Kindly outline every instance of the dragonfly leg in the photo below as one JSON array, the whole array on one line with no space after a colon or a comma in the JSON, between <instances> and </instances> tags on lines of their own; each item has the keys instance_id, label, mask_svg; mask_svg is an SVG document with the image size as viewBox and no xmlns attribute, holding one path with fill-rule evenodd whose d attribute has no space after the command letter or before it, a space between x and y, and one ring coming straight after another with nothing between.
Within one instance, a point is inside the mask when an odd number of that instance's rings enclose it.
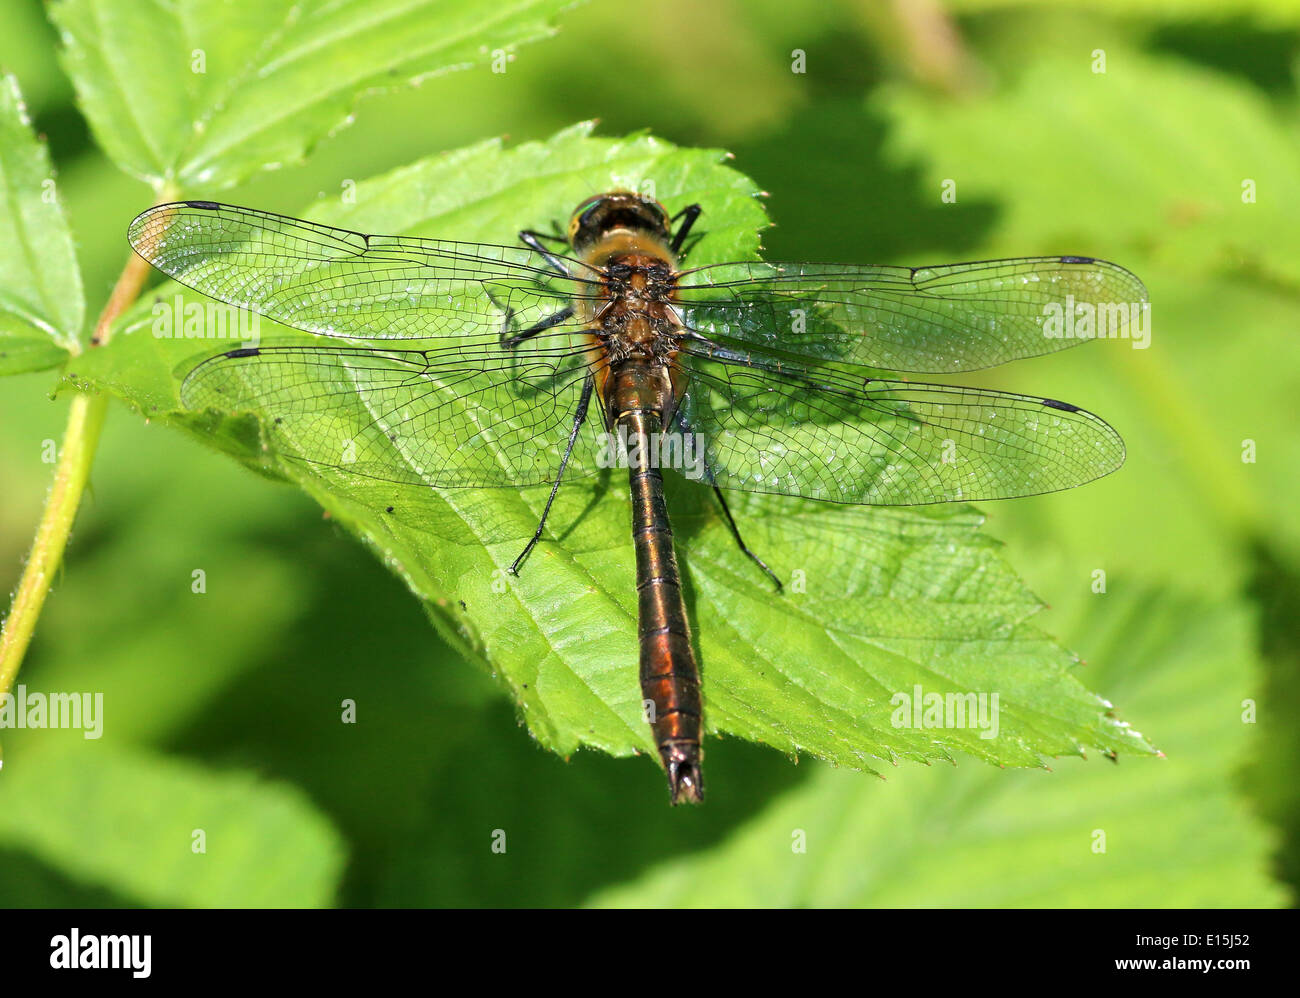
<instances>
[{"instance_id":1,"label":"dragonfly leg","mask_svg":"<svg viewBox=\"0 0 1300 998\"><path fill-rule=\"evenodd\" d=\"M573 425L561 464L535 533L520 554L511 565L508 571L517 577L519 567L543 535L544 527L557 494L574 446L581 428L586 418L590 400L594 390L594 378L589 374L585 381L580 399L574 414Z\"/></svg>"},{"instance_id":2,"label":"dragonfly leg","mask_svg":"<svg viewBox=\"0 0 1300 998\"><path fill-rule=\"evenodd\" d=\"M766 563L747 546L732 515L721 489L713 483L713 491L720 505L731 532L741 551L758 565L774 584L778 593L783 592L783 585L779 579Z\"/></svg>"},{"instance_id":3,"label":"dragonfly leg","mask_svg":"<svg viewBox=\"0 0 1300 998\"><path fill-rule=\"evenodd\" d=\"M784 590L780 580L767 564L747 546L734 519L721 489L716 483L712 470L706 464L704 468L705 480L711 486L718 501L730 530L741 551L758 565L774 584L778 594ZM681 432L688 435L692 433L691 426L684 412L679 410L674 417L677 425Z\"/></svg>"},{"instance_id":4,"label":"dragonfly leg","mask_svg":"<svg viewBox=\"0 0 1300 998\"><path fill-rule=\"evenodd\" d=\"M573 276L562 260L542 245L542 240L557 241L567 246L569 241L562 237L541 233L531 230L522 230L517 237L529 248L540 254L552 269L562 276Z\"/></svg>"},{"instance_id":5,"label":"dragonfly leg","mask_svg":"<svg viewBox=\"0 0 1300 998\"><path fill-rule=\"evenodd\" d=\"M553 219L551 225L553 232L546 233L535 230L524 230L524 232L535 239L547 241L568 247L569 243L569 239L561 230L559 223Z\"/></svg>"},{"instance_id":6,"label":"dragonfly leg","mask_svg":"<svg viewBox=\"0 0 1300 998\"><path fill-rule=\"evenodd\" d=\"M574 314L573 306L569 306L539 321L529 328L510 336L506 336L515 312L508 307L499 340L500 346L504 349L511 349L528 339L571 318Z\"/></svg>"},{"instance_id":7,"label":"dragonfly leg","mask_svg":"<svg viewBox=\"0 0 1300 998\"><path fill-rule=\"evenodd\" d=\"M692 204L685 208L670 220L670 224L675 223L680 219L682 220L674 235L671 248L674 255L680 255L681 249L687 236L704 209L698 204Z\"/></svg>"}]
</instances>

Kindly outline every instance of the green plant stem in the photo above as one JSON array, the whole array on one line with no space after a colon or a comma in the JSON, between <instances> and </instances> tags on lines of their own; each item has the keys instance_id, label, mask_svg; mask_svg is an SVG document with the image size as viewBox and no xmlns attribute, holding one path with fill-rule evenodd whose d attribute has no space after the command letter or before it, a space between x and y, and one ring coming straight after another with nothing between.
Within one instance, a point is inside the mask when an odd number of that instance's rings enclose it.
<instances>
[{"instance_id":1,"label":"green plant stem","mask_svg":"<svg viewBox=\"0 0 1300 998\"><path fill-rule=\"evenodd\" d=\"M0 629L0 696L11 690L67 543L90 472L107 409L107 395L78 392L72 402L53 484L9 613ZM103 346L110 337L113 322L135 301L148 275L150 265L132 253L100 315L91 342L93 346ZM175 193L169 188L162 192L158 204L172 199Z\"/></svg>"},{"instance_id":2,"label":"green plant stem","mask_svg":"<svg viewBox=\"0 0 1300 998\"><path fill-rule=\"evenodd\" d=\"M0 695L10 691L38 619L53 577L57 570L85 487L106 410L106 395L78 393L73 400L52 488L9 613L0 632Z\"/></svg>"}]
</instances>

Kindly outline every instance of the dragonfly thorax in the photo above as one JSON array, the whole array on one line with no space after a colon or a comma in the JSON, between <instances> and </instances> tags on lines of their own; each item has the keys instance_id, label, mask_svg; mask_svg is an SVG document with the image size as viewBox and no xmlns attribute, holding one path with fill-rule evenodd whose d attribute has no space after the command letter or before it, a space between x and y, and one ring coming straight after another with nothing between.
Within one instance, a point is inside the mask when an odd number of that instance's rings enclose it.
<instances>
[{"instance_id":1,"label":"dragonfly thorax","mask_svg":"<svg viewBox=\"0 0 1300 998\"><path fill-rule=\"evenodd\" d=\"M673 306L677 277L666 260L656 255L643 253L626 253L615 255L603 269L599 295L581 299L575 303L575 310L589 325L601 344L607 363L615 364L632 357L651 359L659 363L668 363L677 350L681 323Z\"/></svg>"}]
</instances>

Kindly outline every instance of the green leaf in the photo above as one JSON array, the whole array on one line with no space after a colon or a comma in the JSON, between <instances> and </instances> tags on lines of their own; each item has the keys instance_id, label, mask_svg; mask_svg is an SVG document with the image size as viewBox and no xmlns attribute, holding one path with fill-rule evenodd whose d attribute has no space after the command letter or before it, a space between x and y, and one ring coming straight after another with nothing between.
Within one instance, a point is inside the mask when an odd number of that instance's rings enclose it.
<instances>
[{"instance_id":1,"label":"green leaf","mask_svg":"<svg viewBox=\"0 0 1300 998\"><path fill-rule=\"evenodd\" d=\"M1016 67L1005 90L965 101L960 115L944 102L892 90L876 103L900 138L892 150L918 167L929 190L946 177L960 178L957 214L994 201L998 211L986 252L1043 250L1090 253L1124 261L1142 275L1150 290L1153 325L1150 349L1132 349L1123 341L1081 349L1068 370L1053 366L997 373L1009 387L1061 393L1102 413L1127 437L1129 460L1123 471L1090 491L1047 497L1022 510L1006 533L1012 549L1043 580L1078 578L1080 565L1105 569L1113 592L1141 584L1234 599L1246 592L1260 605L1264 624L1246 639L1268 651L1270 684L1249 694L1260 704L1260 741L1250 782L1264 797L1261 809L1288 828L1277 865L1294 885L1298 797L1287 765L1295 657L1277 624L1294 598L1300 519L1292 514L1300 456L1295 328L1300 221L1289 193L1300 180L1293 104L1193 63L1152 57L1107 43L1107 73L1092 75L1086 52L1038 50L1034 63ZM1256 48L1227 30L1212 44ZM990 171L990 159L1005 159L1012 134L1014 162ZM1254 181L1255 201L1243 197L1245 180Z\"/></svg>"},{"instance_id":2,"label":"green leaf","mask_svg":"<svg viewBox=\"0 0 1300 998\"><path fill-rule=\"evenodd\" d=\"M1234 790L1234 775L1253 731L1243 720L1242 700L1253 693L1258 675L1250 653L1252 615L1240 604L1214 604L1147 591L1124 596L1093 596L1076 636L1090 635L1101 651L1098 677L1158 727L1168 757L1152 763L1069 761L1052 773L1002 773L971 767L898 770L883 784L858 780L825 767L714 847L656 865L626 884L595 894L592 904L623 907L755 906L984 907L1265 907L1286 905L1285 891L1268 878L1268 838Z\"/></svg>"},{"instance_id":3,"label":"green leaf","mask_svg":"<svg viewBox=\"0 0 1300 998\"><path fill-rule=\"evenodd\" d=\"M792 586L781 598L736 548L706 488L674 479L669 498L703 667L708 728L865 770L878 758L945 759L960 750L1003 765L1040 766L1042 757L1097 747L1105 751L1149 751L1144 741L1072 677L1073 658L1029 622L1042 605L1014 576L970 509L884 511L753 497L735 503L748 540ZM173 309L180 291L168 284L131 314L109 346L77 361L76 379L117 392L146 414L184 427L253 465L294 480L372 547L425 603L435 624L458 646L485 660L510 689L534 737L562 755L584 745L620 755L653 749L636 677L636 606L628 497L619 478L567 484L552 514L549 536L515 581L504 572L536 525L548 490L413 490L340 473L316 474L278 457L247 415L183 413L177 400L178 378L216 346L155 335L154 308ZM691 264L757 257L757 230L766 223L751 181L722 164L717 151L681 150L644 134L617 141L592 138L586 125L507 151L495 141L422 162L357 186L355 205L317 204L311 217L358 230L510 243L521 227L547 229L593 191L653 183L656 195L674 210L695 201L705 204L704 236L692 250ZM920 686L928 693L997 693L1002 707L999 735L983 739L975 728L898 728L892 698ZM262 337L318 342L262 321Z\"/></svg>"},{"instance_id":4,"label":"green leaf","mask_svg":"<svg viewBox=\"0 0 1300 998\"><path fill-rule=\"evenodd\" d=\"M49 11L64 40L63 60L99 144L122 169L158 187L167 181L211 191L230 185L256 171L299 161L318 140L347 124L350 110L358 96L416 84L434 75L481 65L494 59L512 58L516 45L552 34L551 19L574 0L520 0L507 4L483 0L277 0L235 5L219 0L193 0L176 4L140 3L135 0L62 0Z\"/></svg>"},{"instance_id":5,"label":"green leaf","mask_svg":"<svg viewBox=\"0 0 1300 998\"><path fill-rule=\"evenodd\" d=\"M80 733L26 732L54 740L40 747L8 752L0 788L0 844L28 850L75 879L110 888L139 904L168 907L316 907L331 904L343 869L343 850L339 835L324 816L296 790L284 785L267 783L243 772L217 773L192 763L111 747L103 740L80 739ZM195 832L203 832L204 851L194 851ZM104 731L112 730L111 706L104 716Z\"/></svg>"},{"instance_id":6,"label":"green leaf","mask_svg":"<svg viewBox=\"0 0 1300 998\"><path fill-rule=\"evenodd\" d=\"M988 96L955 103L894 86L873 95L872 104L890 123L888 151L898 162L923 162L928 188L938 192L945 181L955 177L958 207L993 197L1003 206L993 250L1023 256L1069 239L1088 245L1127 246L1186 274L1241 273L1300 290L1300 258L1273 249L1291 243L1300 223L1300 208L1290 194L1300 186L1300 150L1294 140L1294 126L1249 84L1178 62L1111 46L1106 53L1106 72L1096 74L1085 51L1063 72L1060 58L1041 58L1025 66L1015 85ZM1042 211L1045 204L1069 210L1069 216ZM1008 170L1003 159L1014 155L1017 168ZM1009 154L1008 136L1016 136Z\"/></svg>"},{"instance_id":7,"label":"green leaf","mask_svg":"<svg viewBox=\"0 0 1300 998\"><path fill-rule=\"evenodd\" d=\"M0 81L0 376L57 366L75 346L84 321L84 301L73 241L54 187L54 173L46 146L35 137L16 80L7 74Z\"/></svg>"}]
</instances>

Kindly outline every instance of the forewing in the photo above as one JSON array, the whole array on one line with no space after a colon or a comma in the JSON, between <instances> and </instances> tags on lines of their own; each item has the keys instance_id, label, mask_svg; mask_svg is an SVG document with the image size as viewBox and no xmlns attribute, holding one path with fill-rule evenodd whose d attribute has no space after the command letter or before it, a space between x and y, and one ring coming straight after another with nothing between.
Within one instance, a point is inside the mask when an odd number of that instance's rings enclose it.
<instances>
[{"instance_id":1,"label":"forewing","mask_svg":"<svg viewBox=\"0 0 1300 998\"><path fill-rule=\"evenodd\" d=\"M804 264L728 263L685 272L679 290L679 309L686 326L738 350L753 347L770 354L816 363L828 361L861 365L878 370L932 373L969 371L1060 350L1082 341L1082 334L1124 336L1149 319L1146 289L1133 274L1114 264L1090 258L1061 256L985 261L919 268Z\"/></svg>"},{"instance_id":2,"label":"forewing","mask_svg":"<svg viewBox=\"0 0 1300 998\"><path fill-rule=\"evenodd\" d=\"M719 486L753 492L783 494L844 503L900 505L989 500L1033 495L1075 487L1114 471L1124 462L1124 445L1117 433L1098 416L1064 402L994 391L862 378L849 371L803 369L782 364L779 371L687 353L677 358L688 384L682 405L683 427L698 435L707 466Z\"/></svg>"},{"instance_id":3,"label":"forewing","mask_svg":"<svg viewBox=\"0 0 1300 998\"><path fill-rule=\"evenodd\" d=\"M366 340L415 339L454 337L487 340L519 331L550 318L579 298L598 294L596 275L578 261L565 259L575 277L557 274L540 254L528 248L365 234L247 208L194 201L156 206L137 217L128 228L131 245L147 261L182 284L216 299L263 315L289 326L321 335ZM575 329L576 322L556 324L554 330Z\"/></svg>"},{"instance_id":4,"label":"forewing","mask_svg":"<svg viewBox=\"0 0 1300 998\"><path fill-rule=\"evenodd\" d=\"M187 408L252 412L260 418L269 443L283 457L323 468L401 484L449 487L523 486L554 481L572 427L588 365L583 352L556 350L515 355L497 351L382 350L330 345L271 345L228 351L201 362L184 380L180 395ZM595 472L596 421L588 420L589 428L576 447L565 478Z\"/></svg>"}]
</instances>

